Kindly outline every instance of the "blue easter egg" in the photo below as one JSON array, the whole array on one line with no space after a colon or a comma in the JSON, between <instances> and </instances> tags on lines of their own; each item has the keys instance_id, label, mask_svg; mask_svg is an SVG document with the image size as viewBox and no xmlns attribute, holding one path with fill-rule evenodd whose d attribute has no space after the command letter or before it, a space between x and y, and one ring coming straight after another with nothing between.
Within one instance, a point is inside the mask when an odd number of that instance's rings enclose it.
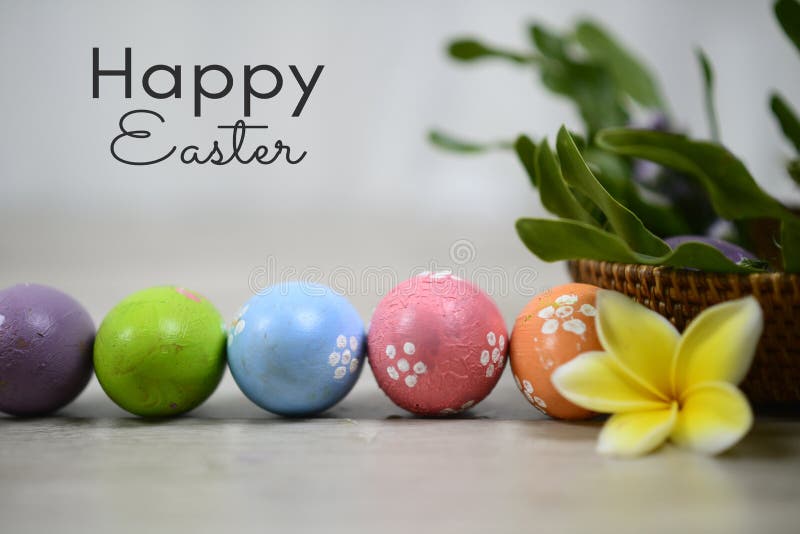
<instances>
[{"instance_id":1,"label":"blue easter egg","mask_svg":"<svg viewBox=\"0 0 800 534\"><path fill-rule=\"evenodd\" d=\"M228 364L237 385L250 400L264 409L277 414L289 416L301 416L319 413L333 406L345 397L355 384L365 363L366 349L364 325L353 306L342 296L323 285L301 282L290 282L276 285L253 297L243 306L231 327L228 337Z\"/></svg>"}]
</instances>

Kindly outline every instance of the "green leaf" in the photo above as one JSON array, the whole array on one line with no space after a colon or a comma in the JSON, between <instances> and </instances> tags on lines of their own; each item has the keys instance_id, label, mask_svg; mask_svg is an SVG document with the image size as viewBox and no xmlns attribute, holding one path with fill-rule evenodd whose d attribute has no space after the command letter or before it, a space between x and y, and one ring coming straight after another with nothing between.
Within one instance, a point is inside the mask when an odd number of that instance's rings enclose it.
<instances>
[{"instance_id":1,"label":"green leaf","mask_svg":"<svg viewBox=\"0 0 800 534\"><path fill-rule=\"evenodd\" d=\"M618 100L618 92L608 68L589 62L576 60L570 57L567 48L568 42L562 37L540 25L532 25L529 30L532 42L541 54L539 65L542 83L551 91L569 98L577 105L579 113L587 126L590 135L604 127L622 125L627 123L629 116Z\"/></svg>"},{"instance_id":2,"label":"green leaf","mask_svg":"<svg viewBox=\"0 0 800 534\"><path fill-rule=\"evenodd\" d=\"M783 206L760 188L742 163L722 146L714 143L692 140L682 135L655 131L614 128L599 133L596 139L599 146L618 154L649 160L696 177L707 191L716 212L724 218L733 220L763 217L782 219L791 215Z\"/></svg>"},{"instance_id":3,"label":"green leaf","mask_svg":"<svg viewBox=\"0 0 800 534\"><path fill-rule=\"evenodd\" d=\"M728 258L720 251L714 247L700 242L684 242L671 252L658 260L656 264L670 267L698 269L703 271L723 273L727 272L734 273L743 273L764 272L769 265L765 262L757 262L749 260L744 260L740 263L735 263Z\"/></svg>"},{"instance_id":4,"label":"green leaf","mask_svg":"<svg viewBox=\"0 0 800 534\"><path fill-rule=\"evenodd\" d=\"M536 57L493 47L473 39L461 39L451 42L448 48L448 52L451 57L457 60L466 62L490 58L499 58L509 60L516 63L521 64L529 63L535 61Z\"/></svg>"},{"instance_id":5,"label":"green leaf","mask_svg":"<svg viewBox=\"0 0 800 534\"><path fill-rule=\"evenodd\" d=\"M707 191L714 209L721 217L731 220L759 218L774 218L785 222L789 238L799 235L800 220L776 200L761 189L741 162L720 144L691 140L681 135L652 131L624 129L610 129L599 133L596 139L598 145L618 154L645 159L670 167L695 177ZM800 245L795 240L783 244L784 268L787 272L797 272L800 264Z\"/></svg>"},{"instance_id":6,"label":"green leaf","mask_svg":"<svg viewBox=\"0 0 800 534\"><path fill-rule=\"evenodd\" d=\"M531 252L541 259L548 262L577 259L581 258L626 263L638 263L639 259L626 243L617 236L591 225L577 221L522 218L516 222L516 230L521 239Z\"/></svg>"},{"instance_id":7,"label":"green leaf","mask_svg":"<svg viewBox=\"0 0 800 534\"><path fill-rule=\"evenodd\" d=\"M543 25L535 24L530 26L529 31L531 39L533 43L543 56L558 59L564 59L567 57L566 48L566 43L564 39L547 29Z\"/></svg>"},{"instance_id":8,"label":"green leaf","mask_svg":"<svg viewBox=\"0 0 800 534\"><path fill-rule=\"evenodd\" d=\"M644 107L664 110L664 105L654 78L643 64L622 46L614 40L611 35L598 25L590 21L581 21L577 26L575 35L577 40L585 49L589 56L607 65L619 88Z\"/></svg>"},{"instance_id":9,"label":"green leaf","mask_svg":"<svg viewBox=\"0 0 800 534\"><path fill-rule=\"evenodd\" d=\"M575 103L582 118L588 129L589 138L602 128L627 124L630 116L619 101L619 94L610 73L604 68L594 64L548 58L540 63L541 81L549 89L570 99Z\"/></svg>"},{"instance_id":10,"label":"green leaf","mask_svg":"<svg viewBox=\"0 0 800 534\"><path fill-rule=\"evenodd\" d=\"M770 106L773 113L779 122L781 128L785 136L794 146L797 152L800 153L800 121L794 111L784 99L778 93L773 93L770 100Z\"/></svg>"},{"instance_id":11,"label":"green leaf","mask_svg":"<svg viewBox=\"0 0 800 534\"><path fill-rule=\"evenodd\" d=\"M605 215L608 222L616 234L622 238L633 250L654 256L661 256L669 250L669 246L645 227L637 216L608 193L592 173L565 127L562 126L559 132L556 145L564 176L567 183L593 200Z\"/></svg>"},{"instance_id":12,"label":"green leaf","mask_svg":"<svg viewBox=\"0 0 800 534\"><path fill-rule=\"evenodd\" d=\"M652 256L635 252L618 236L588 224L571 220L523 219L516 221L517 232L524 244L538 257L547 262L581 259L587 259L634 264L661 265L682 268L692 268L710 272L729 273L741 273L758 272L758 269L748 264L741 265L734 263L715 248L699 242L686 242L662 255Z\"/></svg>"},{"instance_id":13,"label":"green leaf","mask_svg":"<svg viewBox=\"0 0 800 534\"><path fill-rule=\"evenodd\" d=\"M540 181L539 172L536 165L536 158L537 146L528 136L522 135L516 140L514 148L520 161L525 169L530 181L534 188L539 188ZM575 191L569 191L581 206L584 212L589 213L591 219L595 219L595 216L603 216L593 203L583 195ZM541 200L542 191L539 191ZM582 142L579 136L577 140ZM577 136L573 132L572 136Z\"/></svg>"},{"instance_id":14,"label":"green leaf","mask_svg":"<svg viewBox=\"0 0 800 534\"><path fill-rule=\"evenodd\" d=\"M580 151L593 174L606 190L618 201L638 216L646 228L658 236L668 236L692 234L697 232L693 231L683 212L676 206L665 202L649 201L642 191L644 187L640 187L631 177L632 171L628 159L593 146Z\"/></svg>"},{"instance_id":15,"label":"green leaf","mask_svg":"<svg viewBox=\"0 0 800 534\"><path fill-rule=\"evenodd\" d=\"M758 259L746 258L742 258L738 263L739 265L744 267L751 268L758 271L767 271L771 268L769 262L762 260Z\"/></svg>"},{"instance_id":16,"label":"green leaf","mask_svg":"<svg viewBox=\"0 0 800 534\"><path fill-rule=\"evenodd\" d=\"M582 147L575 141L585 161L596 177L607 191L615 198L624 204L627 192L632 184L631 177L631 169L624 158L594 146Z\"/></svg>"},{"instance_id":17,"label":"green leaf","mask_svg":"<svg viewBox=\"0 0 800 534\"><path fill-rule=\"evenodd\" d=\"M627 195L625 204L631 211L637 215L645 226L657 236L664 237L679 235L687 235L693 233L692 227L683 215L675 206L667 204L658 204L646 201L639 192L634 183L629 181L630 191Z\"/></svg>"},{"instance_id":18,"label":"green leaf","mask_svg":"<svg viewBox=\"0 0 800 534\"><path fill-rule=\"evenodd\" d=\"M782 221L781 230L781 249L784 265L784 271L794 273L800 273L800 219L786 219Z\"/></svg>"},{"instance_id":19,"label":"green leaf","mask_svg":"<svg viewBox=\"0 0 800 534\"><path fill-rule=\"evenodd\" d=\"M577 220L590 224L597 225L595 220L581 205L573 195L563 177L557 161L550 149L549 144L544 139L536 149L536 173L539 178L539 188L542 205L550 212L562 218Z\"/></svg>"},{"instance_id":20,"label":"green leaf","mask_svg":"<svg viewBox=\"0 0 800 534\"><path fill-rule=\"evenodd\" d=\"M655 234L659 236L685 235L695 233L682 212L674 206L664 202L660 203L647 200L639 186L631 178L632 171L628 159L593 146L581 150L582 155L593 174L610 195L638 216L644 225Z\"/></svg>"},{"instance_id":21,"label":"green leaf","mask_svg":"<svg viewBox=\"0 0 800 534\"><path fill-rule=\"evenodd\" d=\"M514 149L528 176L534 188L538 187L538 179L535 167L535 159L536 145L527 135L519 135L514 144Z\"/></svg>"},{"instance_id":22,"label":"green leaf","mask_svg":"<svg viewBox=\"0 0 800 534\"><path fill-rule=\"evenodd\" d=\"M789 175L796 184L800 186L800 159L794 159L787 164L787 171Z\"/></svg>"},{"instance_id":23,"label":"green leaf","mask_svg":"<svg viewBox=\"0 0 800 534\"><path fill-rule=\"evenodd\" d=\"M703 75L704 87L704 98L706 113L710 131L711 139L716 142L720 141L719 127L714 100L714 79L713 70L710 61L701 49L697 49L696 53L701 66L701 70Z\"/></svg>"},{"instance_id":24,"label":"green leaf","mask_svg":"<svg viewBox=\"0 0 800 534\"><path fill-rule=\"evenodd\" d=\"M785 33L794 44L796 48L800 51L800 4L795 0L778 0L774 5L775 14L779 22Z\"/></svg>"},{"instance_id":25,"label":"green leaf","mask_svg":"<svg viewBox=\"0 0 800 534\"><path fill-rule=\"evenodd\" d=\"M433 130L428 133L428 138L431 143L440 148L454 152L467 153L480 153L495 149L503 149L512 146L507 142L483 143L476 143L459 139L437 130Z\"/></svg>"}]
</instances>

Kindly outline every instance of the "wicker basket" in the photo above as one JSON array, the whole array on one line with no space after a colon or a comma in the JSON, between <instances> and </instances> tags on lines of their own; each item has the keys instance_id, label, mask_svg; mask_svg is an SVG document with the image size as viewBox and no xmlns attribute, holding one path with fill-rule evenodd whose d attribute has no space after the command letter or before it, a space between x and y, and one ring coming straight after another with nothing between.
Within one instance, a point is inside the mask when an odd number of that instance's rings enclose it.
<instances>
[{"instance_id":1,"label":"wicker basket","mask_svg":"<svg viewBox=\"0 0 800 534\"><path fill-rule=\"evenodd\" d=\"M753 404L763 408L800 408L800 275L779 273L759 274L721 274L630 264L623 264L590 260L569 261L570 274L575 281L615 290L625 294L667 318L681 330L704 309L714 304L751 294L758 299L764 312L764 329L751 370L741 386Z\"/></svg>"}]
</instances>

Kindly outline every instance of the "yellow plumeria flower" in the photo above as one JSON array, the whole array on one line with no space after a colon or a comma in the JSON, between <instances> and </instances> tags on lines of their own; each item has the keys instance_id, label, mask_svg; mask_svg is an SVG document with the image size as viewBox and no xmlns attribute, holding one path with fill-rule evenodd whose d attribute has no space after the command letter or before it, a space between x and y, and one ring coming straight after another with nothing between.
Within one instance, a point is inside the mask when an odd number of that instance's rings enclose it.
<instances>
[{"instance_id":1,"label":"yellow plumeria flower","mask_svg":"<svg viewBox=\"0 0 800 534\"><path fill-rule=\"evenodd\" d=\"M677 445L710 454L722 452L735 444L750 430L753 418L748 401L737 386L749 369L763 326L762 310L753 296L726 302L706 309L692 321L682 336L667 319L617 292L600 290L597 295L597 333L604 350L585 353L559 367L551 377L553 385L566 398L575 404L593 411L613 414L604 425L598 440L598 452L630 457L647 453L669 440Z\"/></svg>"}]
</instances>

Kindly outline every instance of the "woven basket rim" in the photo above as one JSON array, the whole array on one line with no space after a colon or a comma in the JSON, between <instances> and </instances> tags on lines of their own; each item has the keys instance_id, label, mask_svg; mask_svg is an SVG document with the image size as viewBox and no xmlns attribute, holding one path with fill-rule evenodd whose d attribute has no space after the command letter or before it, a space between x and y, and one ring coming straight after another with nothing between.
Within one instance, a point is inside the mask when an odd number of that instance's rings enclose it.
<instances>
[{"instance_id":1,"label":"woven basket rim","mask_svg":"<svg viewBox=\"0 0 800 534\"><path fill-rule=\"evenodd\" d=\"M761 273L724 273L678 268L667 266L659 266L644 264L636 264L582 258L567 261L571 264L594 264L601 269L617 269L627 271L635 271L641 274L651 273L657 275L685 276L695 278L721 278L729 279L733 277L742 279L764 281L787 281L800 282L800 273L788 273L781 271Z\"/></svg>"}]
</instances>

